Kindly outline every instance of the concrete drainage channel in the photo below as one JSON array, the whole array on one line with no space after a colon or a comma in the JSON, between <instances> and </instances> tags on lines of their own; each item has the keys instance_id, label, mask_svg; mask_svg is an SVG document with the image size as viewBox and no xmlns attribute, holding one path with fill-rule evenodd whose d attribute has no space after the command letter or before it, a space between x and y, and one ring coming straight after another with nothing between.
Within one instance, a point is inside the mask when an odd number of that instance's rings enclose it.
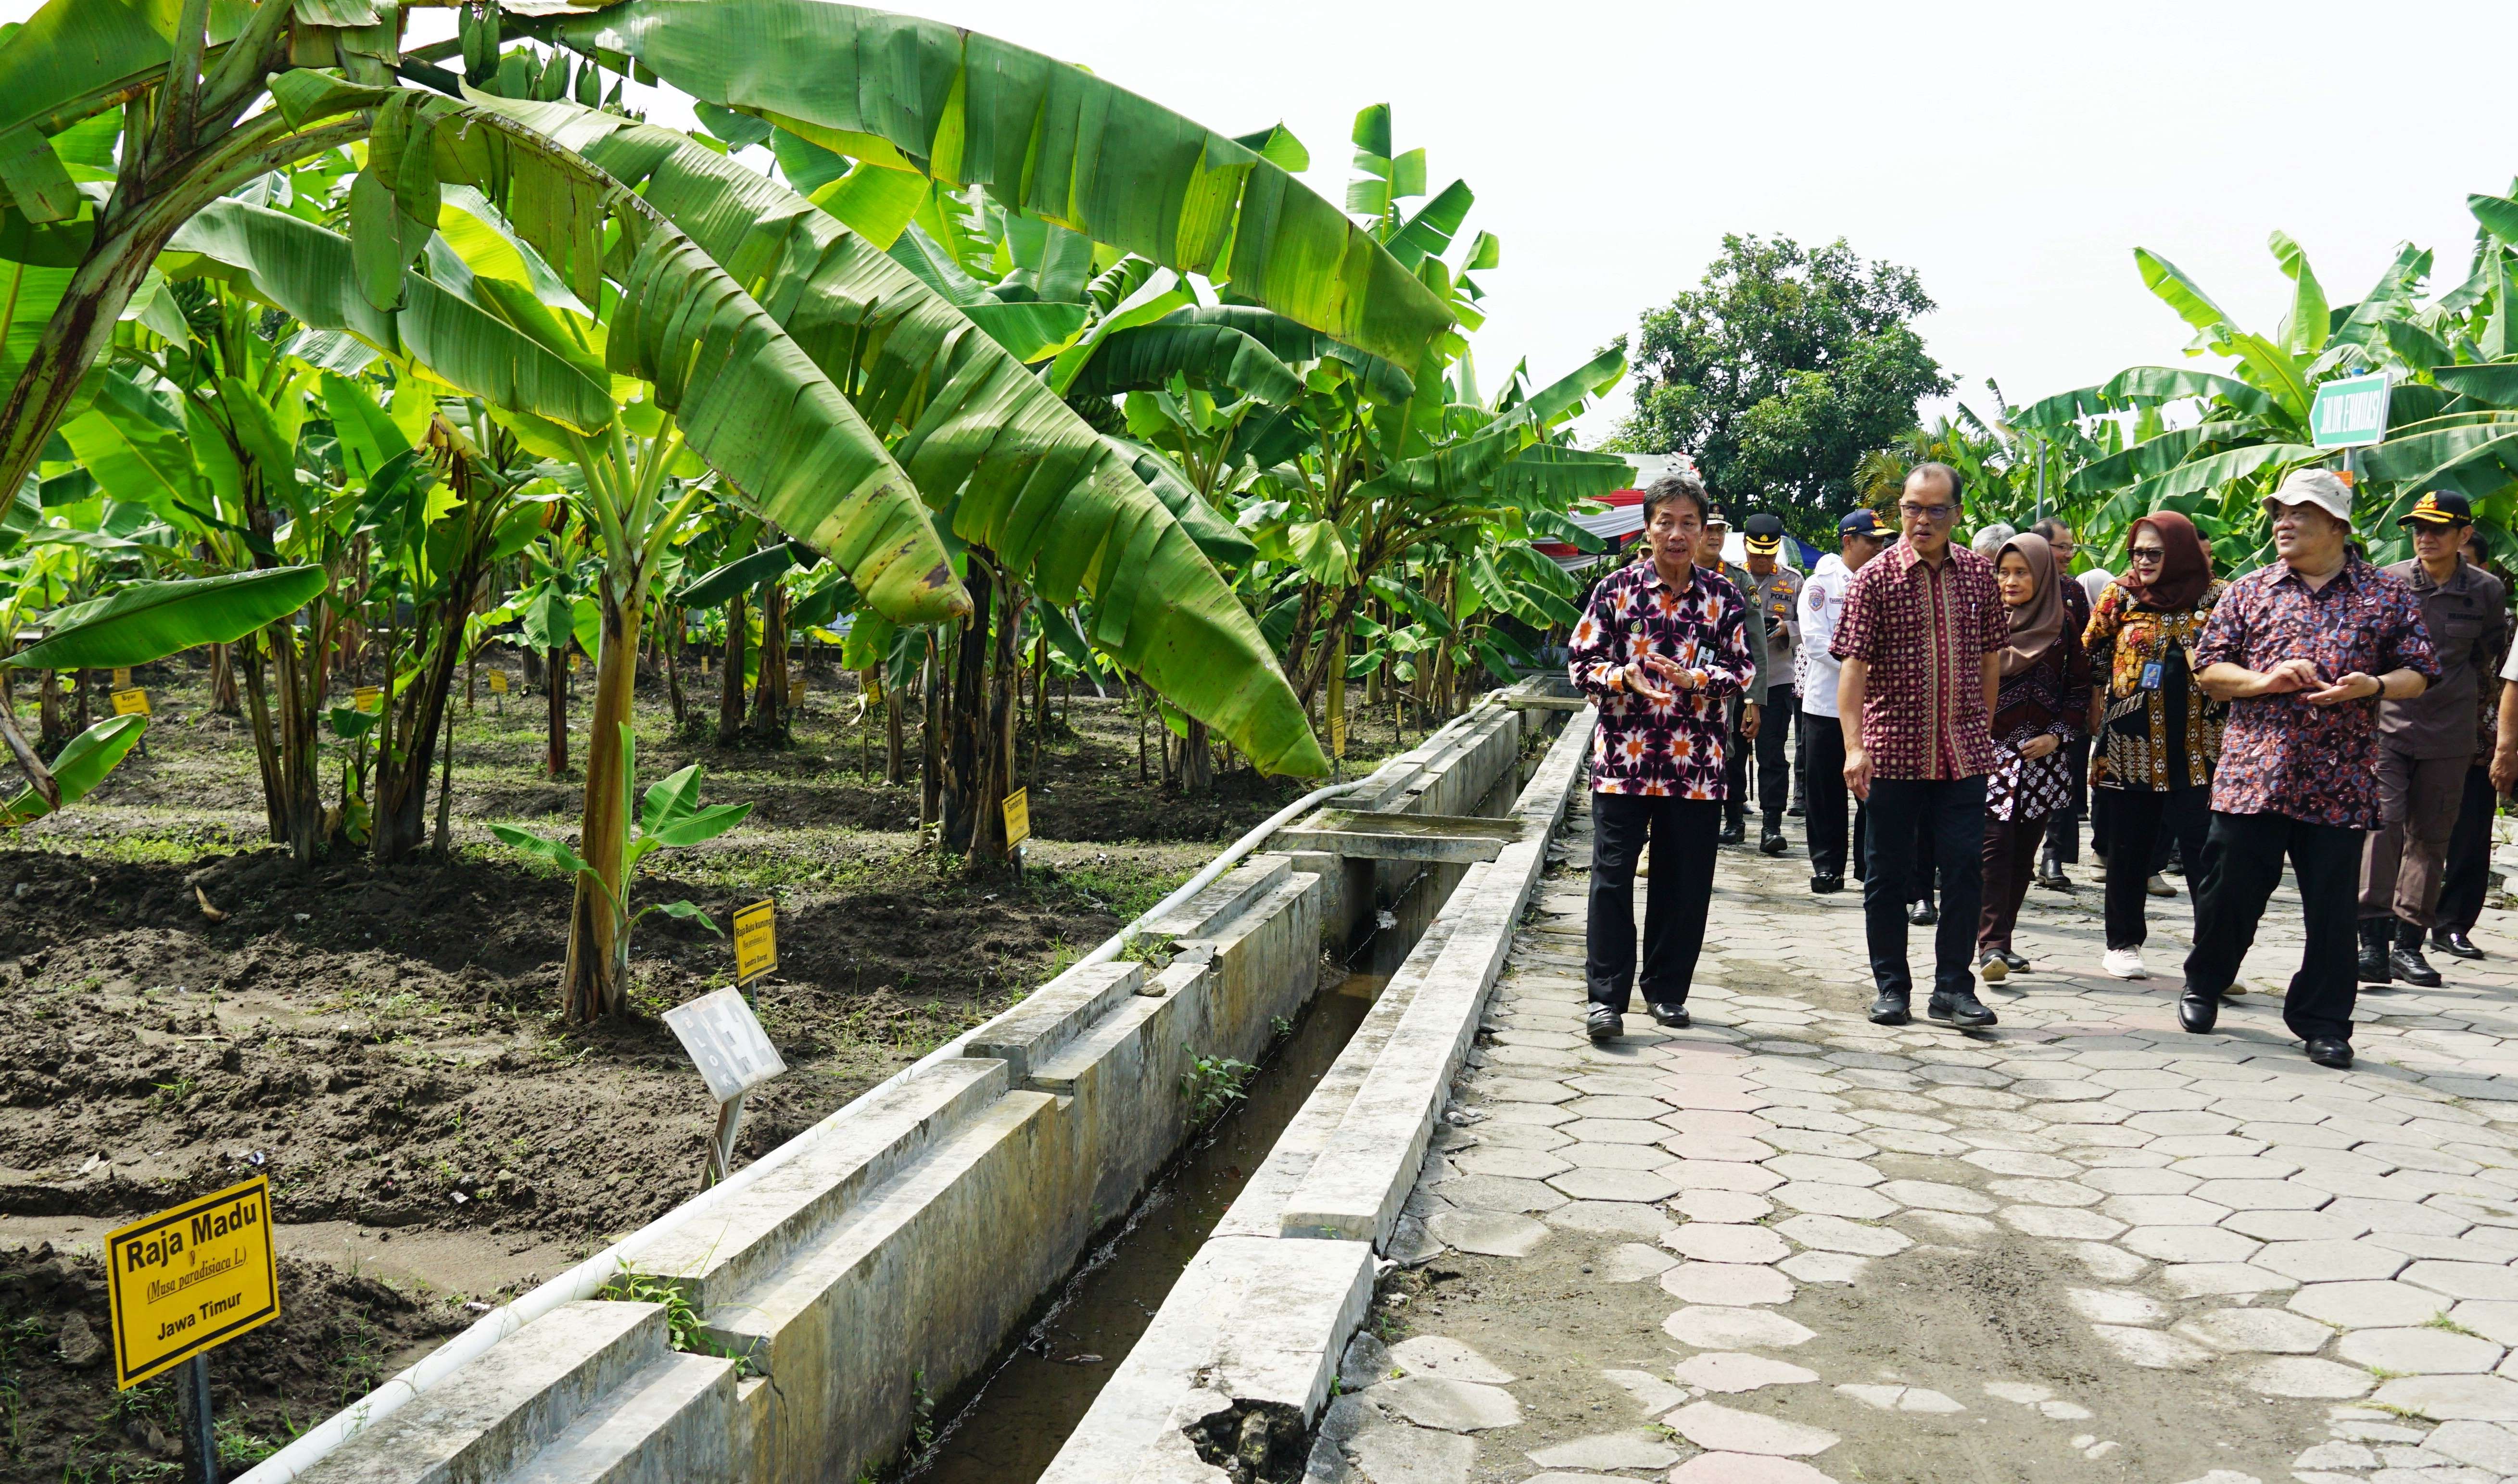
<instances>
[{"instance_id":1,"label":"concrete drainage channel","mask_svg":"<svg viewBox=\"0 0 2518 1484\"><path fill-rule=\"evenodd\" d=\"M849 1484L898 1459L936 1397L970 1390L1187 1142L1195 1057L1258 1058L1321 987L1321 945L1353 943L1415 880L1413 903L1441 904L1409 955L1334 1057L1044 1473L1043 1480L1253 1477L1200 1460L1295 1442L1318 1415L1341 1345L1370 1299L1374 1248L1425 1243L1399 1214L1450 1079L1468 1043L1588 744L1590 715L1580 713L1519 788L1528 724L1573 705L1531 685L1486 700L1322 811L1287 824L1267 846L1143 927L1170 955L1156 964L1098 954L616 1249L481 1326L241 1477L253 1484L475 1483ZM584 1298L598 1267L670 1302ZM965 1427L991 1425L984 1400ZM1315 1039L1293 1061L1326 1056Z\"/></svg>"}]
</instances>

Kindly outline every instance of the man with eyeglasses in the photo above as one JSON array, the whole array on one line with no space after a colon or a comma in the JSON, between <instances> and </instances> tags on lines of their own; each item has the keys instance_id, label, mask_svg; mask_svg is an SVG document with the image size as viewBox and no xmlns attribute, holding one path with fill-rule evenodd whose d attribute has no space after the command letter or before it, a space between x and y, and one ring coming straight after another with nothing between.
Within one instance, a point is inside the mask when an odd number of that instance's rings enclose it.
<instances>
[{"instance_id":1,"label":"man with eyeglasses","mask_svg":"<svg viewBox=\"0 0 2518 1484\"><path fill-rule=\"evenodd\" d=\"M1729 701L1723 823L1716 842L1731 846L1744 842L1748 762L1763 723L1763 707L1770 679L1770 653L1765 610L1752 599L1756 580L1744 567L1727 562L1723 552L1729 530L1726 517L1718 509L1709 512L1696 548L1695 565L1729 580L1748 606L1748 641L1755 670L1747 687Z\"/></svg>"},{"instance_id":2,"label":"man with eyeglasses","mask_svg":"<svg viewBox=\"0 0 2518 1484\"><path fill-rule=\"evenodd\" d=\"M1918 829L1929 830L1936 860L1969 863L1980 861L1986 809L1985 782L1994 762L1990 718L2011 625L1988 561L1950 541L1964 492L1960 477L1948 465L1927 461L1908 474L1897 509L1902 539L1852 575L1830 649L1841 661L1838 707L1848 738L1843 773L1851 793L1868 804L1865 929L1877 993L1869 1019L1884 1026L1908 1023L1912 984L1905 901L1918 864ZM1964 1030L1991 1027L1997 1018L1975 996L1973 948L1983 883L1974 869L1945 871L1928 1017Z\"/></svg>"},{"instance_id":3,"label":"man with eyeglasses","mask_svg":"<svg viewBox=\"0 0 2518 1484\"><path fill-rule=\"evenodd\" d=\"M2300 886L2306 937L2301 966L2288 985L2282 1016L2314 1063L2339 1070L2352 1066L2352 1017L2358 995L2352 942L2365 834L2383 823L2378 767L2379 702L2416 699L2439 677L2440 667L2413 590L2362 558L2351 544L2352 494L2331 471L2304 469L2293 471L2265 502L2279 561L2229 583L2195 648L2196 681L2208 695L2231 703L2212 793L2213 813L2193 889L2194 928L2177 1018L2190 1034L2210 1033L2288 857Z\"/></svg>"}]
</instances>

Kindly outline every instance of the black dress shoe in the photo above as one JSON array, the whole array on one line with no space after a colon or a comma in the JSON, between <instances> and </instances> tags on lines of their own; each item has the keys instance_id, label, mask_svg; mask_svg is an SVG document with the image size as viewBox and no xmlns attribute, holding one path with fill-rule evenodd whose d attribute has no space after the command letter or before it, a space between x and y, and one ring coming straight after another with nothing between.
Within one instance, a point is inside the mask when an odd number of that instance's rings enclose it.
<instances>
[{"instance_id":1,"label":"black dress shoe","mask_svg":"<svg viewBox=\"0 0 2518 1484\"><path fill-rule=\"evenodd\" d=\"M2438 987L2444 982L2441 974L2429 964L2418 947L2400 944L2387 953L2387 962L2393 977L2418 987Z\"/></svg>"},{"instance_id":2,"label":"black dress shoe","mask_svg":"<svg viewBox=\"0 0 2518 1484\"><path fill-rule=\"evenodd\" d=\"M1594 1042L1605 1042L1616 1039L1623 1034L1623 1018L1620 1013L1604 1005L1595 1004L1587 1011L1585 1026L1587 1036Z\"/></svg>"},{"instance_id":3,"label":"black dress shoe","mask_svg":"<svg viewBox=\"0 0 2518 1484\"><path fill-rule=\"evenodd\" d=\"M1717 836L1718 843L1724 845L1735 845L1745 842L1745 822L1737 820L1726 820Z\"/></svg>"},{"instance_id":4,"label":"black dress shoe","mask_svg":"<svg viewBox=\"0 0 2518 1484\"><path fill-rule=\"evenodd\" d=\"M2431 945L2438 950L2462 958L2479 959L2486 956L2485 953L2473 943L2467 932L2459 929L2434 929L2431 934Z\"/></svg>"},{"instance_id":5,"label":"black dress shoe","mask_svg":"<svg viewBox=\"0 0 2518 1484\"><path fill-rule=\"evenodd\" d=\"M2388 954L2392 918L2366 918L2361 921L2357 970L2358 981L2365 984L2389 984L2393 980Z\"/></svg>"},{"instance_id":6,"label":"black dress shoe","mask_svg":"<svg viewBox=\"0 0 2518 1484\"><path fill-rule=\"evenodd\" d=\"M1910 1023L1909 994L1898 992L1881 992L1868 1013L1871 1023L1887 1026L1901 1026Z\"/></svg>"},{"instance_id":7,"label":"black dress shoe","mask_svg":"<svg viewBox=\"0 0 2518 1484\"><path fill-rule=\"evenodd\" d=\"M2306 1052L2310 1060L2319 1065L2338 1070L2348 1069L2353 1065L2354 1055L2350 1043L2343 1039L2331 1038L2309 1039L2306 1043Z\"/></svg>"},{"instance_id":8,"label":"black dress shoe","mask_svg":"<svg viewBox=\"0 0 2518 1484\"><path fill-rule=\"evenodd\" d=\"M1690 1015L1684 1004L1679 1002L1662 1003L1647 1003L1647 1009L1652 1019L1662 1026L1680 1029L1689 1027L1691 1023Z\"/></svg>"},{"instance_id":9,"label":"black dress shoe","mask_svg":"<svg viewBox=\"0 0 2518 1484\"><path fill-rule=\"evenodd\" d=\"M1929 926L1936 924L1939 919L1937 912L1930 898L1911 905L1908 913L1909 921L1915 926Z\"/></svg>"},{"instance_id":10,"label":"black dress shoe","mask_svg":"<svg viewBox=\"0 0 2518 1484\"><path fill-rule=\"evenodd\" d=\"M1760 853L1770 857L1784 855L1789 848L1786 836L1780 828L1770 827L1762 832L1759 848Z\"/></svg>"},{"instance_id":11,"label":"black dress shoe","mask_svg":"<svg viewBox=\"0 0 2518 1484\"><path fill-rule=\"evenodd\" d=\"M1805 811L1802 801L1796 800L1788 806L1786 813L1788 817L1797 818L1804 817Z\"/></svg>"},{"instance_id":12,"label":"black dress shoe","mask_svg":"<svg viewBox=\"0 0 2518 1484\"><path fill-rule=\"evenodd\" d=\"M2199 991L2190 984L2182 994L2178 1002L2178 1019L2182 1029L2192 1034L2209 1034L2216 1025L2220 999L2217 995Z\"/></svg>"},{"instance_id":13,"label":"black dress shoe","mask_svg":"<svg viewBox=\"0 0 2518 1484\"><path fill-rule=\"evenodd\" d=\"M1844 884L1844 877L1839 873L1814 874L1810 881L1810 891L1814 894L1830 894L1842 891Z\"/></svg>"},{"instance_id":14,"label":"black dress shoe","mask_svg":"<svg viewBox=\"0 0 2518 1484\"><path fill-rule=\"evenodd\" d=\"M1981 1003L1972 990L1945 995L1936 992L1928 999L1927 1018L1965 1030L1987 1028L1999 1024L1996 1014Z\"/></svg>"},{"instance_id":15,"label":"black dress shoe","mask_svg":"<svg viewBox=\"0 0 2518 1484\"><path fill-rule=\"evenodd\" d=\"M2009 970L2016 973L2030 969L2030 962L2024 956L2006 947L1997 951Z\"/></svg>"}]
</instances>

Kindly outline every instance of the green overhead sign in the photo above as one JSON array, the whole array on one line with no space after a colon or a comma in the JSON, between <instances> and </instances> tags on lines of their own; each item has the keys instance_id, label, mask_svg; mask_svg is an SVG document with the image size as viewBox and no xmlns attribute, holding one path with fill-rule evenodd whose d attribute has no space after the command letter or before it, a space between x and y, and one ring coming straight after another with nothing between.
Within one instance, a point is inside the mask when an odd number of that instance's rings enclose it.
<instances>
[{"instance_id":1,"label":"green overhead sign","mask_svg":"<svg viewBox=\"0 0 2518 1484\"><path fill-rule=\"evenodd\" d=\"M2370 445L2385 439L2391 381L2383 372L2366 375L2327 381L2317 388L2310 417L2313 445L2320 448L2339 448Z\"/></svg>"}]
</instances>

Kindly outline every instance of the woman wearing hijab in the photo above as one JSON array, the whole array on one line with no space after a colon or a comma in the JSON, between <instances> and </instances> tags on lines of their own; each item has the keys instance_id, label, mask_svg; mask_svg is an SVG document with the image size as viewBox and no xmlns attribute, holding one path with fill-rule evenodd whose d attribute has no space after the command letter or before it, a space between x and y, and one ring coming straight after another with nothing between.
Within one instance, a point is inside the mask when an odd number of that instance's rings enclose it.
<instances>
[{"instance_id":1,"label":"woman wearing hijab","mask_svg":"<svg viewBox=\"0 0 2518 1484\"><path fill-rule=\"evenodd\" d=\"M2091 700L2092 783L2108 814L2106 881L2106 973L2128 980L2147 977L2139 952L2147 937L2146 899L2161 835L2175 839L2190 872L2200 859L2227 704L2212 700L2192 681L2194 648L2226 584L2213 578L2207 547L2188 518L2172 511L2136 520L2129 530L2127 571L2103 592L2084 637L2090 663L2104 682Z\"/></svg>"},{"instance_id":2,"label":"woman wearing hijab","mask_svg":"<svg viewBox=\"0 0 2518 1484\"><path fill-rule=\"evenodd\" d=\"M2051 815L2068 805L2075 791L2065 745L2081 733L2091 689L2091 673L2079 635L2070 630L2052 548L2044 538L2029 533L2014 535L2001 546L1995 564L1996 582L2010 617L2010 638L1999 659L2000 680L1991 725L1997 761L1986 783L1987 820L1982 854L1983 889L1977 939L1978 969L1992 983L2030 966L2010 941Z\"/></svg>"}]
</instances>

